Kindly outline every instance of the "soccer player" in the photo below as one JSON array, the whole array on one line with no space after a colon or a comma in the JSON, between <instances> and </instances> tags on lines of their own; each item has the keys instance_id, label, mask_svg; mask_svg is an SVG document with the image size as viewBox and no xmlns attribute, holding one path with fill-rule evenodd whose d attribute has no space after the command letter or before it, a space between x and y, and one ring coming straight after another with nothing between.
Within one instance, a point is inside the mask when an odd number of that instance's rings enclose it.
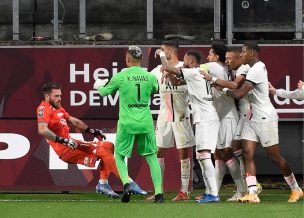
<instances>
[{"instance_id":1,"label":"soccer player","mask_svg":"<svg viewBox=\"0 0 304 218\"><path fill-rule=\"evenodd\" d=\"M246 78L247 73L250 67L249 65L243 65L240 56L241 51L241 47L228 47L226 54L225 53L226 59L225 64L231 72L233 79L232 81L228 80L223 80L218 78L214 78L209 74L204 71L200 71L204 75L206 80L210 81L215 80L214 84L224 88L236 89L242 85ZM240 164L241 176L245 180L245 172L243 160L242 155L242 150L241 135L246 117L250 109L250 104L248 100L247 96L238 101L238 109L239 119L233 139L231 143L231 147L235 155L238 159ZM244 194L237 191L234 196L233 196L226 201L235 201ZM262 186L257 182L257 189L258 195L262 190ZM224 174L225 170L221 167L220 173ZM245 186L247 181L244 181Z\"/></svg>"},{"instance_id":2,"label":"soccer player","mask_svg":"<svg viewBox=\"0 0 304 218\"><path fill-rule=\"evenodd\" d=\"M217 187L219 190L225 173L226 167L227 166L234 181L237 187L237 195L241 197L241 196L245 195L246 189L243 179L241 175L240 165L235 157L231 148L231 143L236 130L237 125L239 118L237 110L235 104L234 99L228 96L224 95L217 88L213 88L214 105L218 113L220 120L220 127L217 145L217 148L215 154L215 168L217 184ZM213 76L211 81L215 87L218 87L214 84L218 78L227 82L231 80L232 78L227 69L225 65L227 46L221 43L213 43L210 50L207 58L209 62L205 64L207 66L209 74ZM236 196L232 196L229 201L237 200Z\"/></svg>"},{"instance_id":3,"label":"soccer player","mask_svg":"<svg viewBox=\"0 0 304 218\"><path fill-rule=\"evenodd\" d=\"M277 89L273 87L271 83L269 83L269 90L270 94L275 95L277 95L279 97L291 99L304 100L304 82L300 80L299 81L297 85L298 88L296 90L292 91L287 91L283 89Z\"/></svg>"},{"instance_id":4,"label":"soccer player","mask_svg":"<svg viewBox=\"0 0 304 218\"><path fill-rule=\"evenodd\" d=\"M201 60L201 56L199 52L194 50L188 50L184 57L184 68L174 68L167 62L166 55L163 51L158 51L164 69L167 73L176 75L186 81L190 99L193 110L193 122L196 126L196 132L195 137L197 154L197 158L200 164L207 191L196 201L202 203L213 202L220 202L215 176L215 170L211 158L211 153L213 153L215 149L220 125L218 115L214 106L213 105L213 100L210 83L203 78L199 71L199 65ZM176 77L177 83L179 81Z\"/></svg>"},{"instance_id":5,"label":"soccer player","mask_svg":"<svg viewBox=\"0 0 304 218\"><path fill-rule=\"evenodd\" d=\"M158 148L157 155L159 164L160 164L162 175L164 179L165 163L164 159L167 148L174 147L174 142L179 153L181 173L181 187L180 191L172 201L180 201L189 199L188 190L191 166L188 153L190 149L187 149L195 144L194 140L194 136L190 121L189 104L189 96L186 82L179 85L172 85L169 77L163 77L162 70L162 65L159 65L150 72L155 75L158 80L160 97L160 108L157 121L156 134L156 141ZM165 41L161 47L161 49L165 54L169 64L177 68L183 66L183 62L178 61L178 51L179 47L176 41ZM147 199L149 200L155 197L153 196Z\"/></svg>"},{"instance_id":6,"label":"soccer player","mask_svg":"<svg viewBox=\"0 0 304 218\"><path fill-rule=\"evenodd\" d=\"M155 189L155 198L154 202L159 203L163 203L162 184L161 172L156 153L157 149L155 139L154 125L149 105L150 95L158 90L158 85L156 77L142 68L141 69L142 51L138 46L130 46L127 51L126 56L126 64L128 68L113 76L108 84L106 84L107 80L96 80L93 88L97 89L101 96L106 96L118 90L120 95L119 102L119 109L120 107L115 150L115 158L118 170L124 186L122 201L126 203L130 201L131 190L128 178L128 170L125 161L125 157L131 157L134 142L138 142L138 153L144 156L149 165L152 178Z\"/></svg>"},{"instance_id":7,"label":"soccer player","mask_svg":"<svg viewBox=\"0 0 304 218\"><path fill-rule=\"evenodd\" d=\"M113 198L119 198L118 194L113 191L108 183L108 179L110 172L114 173L119 179L119 175L115 163L113 154L114 150L114 145L108 141L102 141L105 137L101 130L88 127L84 122L70 115L61 105L61 85L54 83L46 83L43 87L44 100L40 104L37 109L38 133L43 136L52 147L60 159L68 163L81 164L90 167L94 167L97 159L100 159L100 179L96 187L96 193L104 194ZM101 141L96 142L88 142L72 139L69 134L69 128L68 123L86 133L92 134ZM134 181L130 181L133 185L134 192L140 189Z\"/></svg>"},{"instance_id":8,"label":"soccer player","mask_svg":"<svg viewBox=\"0 0 304 218\"><path fill-rule=\"evenodd\" d=\"M295 177L290 168L286 160L281 156L278 143L279 143L278 134L278 115L269 98L268 83L268 74L264 63L259 60L259 48L257 44L253 42L246 42L242 48L241 58L243 64L249 64L250 68L246 76L246 80L241 87L235 90L229 90L224 87L223 92L236 99L240 99L247 95L249 99L252 113L245 122L243 131L241 137L243 141L243 157L246 173L246 180L249 191L249 194L237 199L241 202L259 203L261 199L257 196L256 177L256 171L254 159L255 150L258 142L261 143L270 159L276 164L284 176L285 179L292 191L291 195L289 197L288 202L297 202L303 195L303 193L297 182Z\"/></svg>"}]
</instances>

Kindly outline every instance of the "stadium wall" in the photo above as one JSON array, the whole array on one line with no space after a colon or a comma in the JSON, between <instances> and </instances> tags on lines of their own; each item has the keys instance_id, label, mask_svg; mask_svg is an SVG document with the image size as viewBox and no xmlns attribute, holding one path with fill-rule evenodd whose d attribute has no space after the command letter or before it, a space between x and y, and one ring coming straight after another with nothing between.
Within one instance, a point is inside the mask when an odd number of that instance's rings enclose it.
<instances>
[{"instance_id":1,"label":"stadium wall","mask_svg":"<svg viewBox=\"0 0 304 218\"><path fill-rule=\"evenodd\" d=\"M63 105L70 114L83 120L91 126L103 129L107 134L109 140L115 142L116 123L118 116L118 94L102 98L92 88L95 79L111 77L125 67L125 60L126 46L116 46L114 47L0 47L0 54L1 78L0 85L0 190L41 191L47 191L94 190L99 175L96 169L86 169L80 166L66 164L56 157L52 149L37 133L36 109L42 98L41 88L44 83L50 81L62 83ZM272 96L270 97L280 116L279 128L281 151L290 164L296 174L303 174L303 101L279 99ZM303 45L262 45L261 50L261 60L266 64L269 74L269 79L275 87L294 90L298 81L303 78ZM172 155L166 155L165 191L178 191L180 184L179 177L180 171L178 154L175 149L171 149ZM143 159L134 152L134 157L128 161L131 176L145 189L152 191L152 182L149 175L149 168ZM266 156L264 151L259 147L256 157L258 174L268 175L279 174L277 169ZM143 47L144 55L143 66L150 71L159 64L159 60L154 58L154 53L157 47ZM199 47L182 47L180 53L180 60L187 49L199 49L206 57L210 46L201 46ZM151 101L151 108L155 119L157 115L159 103L159 95L155 94ZM121 184L116 178L110 177L114 190L121 190ZM83 137L78 130L72 130L74 137ZM90 137L84 140L92 140Z\"/></svg>"}]
</instances>

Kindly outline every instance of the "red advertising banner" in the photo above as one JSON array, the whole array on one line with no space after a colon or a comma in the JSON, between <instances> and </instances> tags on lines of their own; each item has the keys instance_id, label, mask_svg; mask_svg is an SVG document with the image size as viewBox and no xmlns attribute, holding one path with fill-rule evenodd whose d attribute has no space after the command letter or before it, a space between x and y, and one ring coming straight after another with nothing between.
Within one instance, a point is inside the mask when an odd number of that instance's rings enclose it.
<instances>
[{"instance_id":1,"label":"red advertising banner","mask_svg":"<svg viewBox=\"0 0 304 218\"><path fill-rule=\"evenodd\" d=\"M59 159L53 150L42 137L37 134L37 120L0 120L0 190L4 191L8 191L12 190L17 191L71 191L79 190L84 191L94 191L99 178L98 162L94 168L88 168L81 165L72 164L68 164ZM136 145L133 150L132 158L128 160L129 175L135 181L144 189L148 191L154 191L149 168L144 158L138 154ZM180 162L177 150L173 148L168 150L165 162L166 168L164 186L164 191L179 191L180 185ZM94 121L90 121L85 122L92 127L101 128L106 131L107 140L115 143L115 132L116 120ZM112 173L108 181L114 190L122 191L122 183ZM91 135L83 135L72 130L71 137L79 139L92 140ZM189 156L193 152L189 150Z\"/></svg>"},{"instance_id":2,"label":"red advertising banner","mask_svg":"<svg viewBox=\"0 0 304 218\"><path fill-rule=\"evenodd\" d=\"M1 79L0 94L0 117L5 118L35 118L35 110L42 97L41 90L44 83L50 81L62 83L63 101L66 109L73 115L83 118L108 119L116 119L118 116L118 93L105 97L100 97L97 92L92 88L96 78L108 78L120 71L125 67L125 48L0 48ZM261 60L265 63L269 73L269 80L275 87L290 90L295 90L298 80L303 79L303 46L299 45L295 46L261 46ZM272 101L278 111L280 118L295 119L302 119L304 111L303 108L304 101L280 99L276 97L271 96ZM154 53L157 48L144 48L144 57L143 66L151 70L159 64L159 60L154 58ZM181 60L186 50L191 49L198 49L207 57L209 47L201 47L197 48L181 48L180 55ZM151 101L151 107L156 115L159 104L159 97L157 93Z\"/></svg>"},{"instance_id":3,"label":"red advertising banner","mask_svg":"<svg viewBox=\"0 0 304 218\"><path fill-rule=\"evenodd\" d=\"M84 119L90 126L106 130L109 140L115 142L116 123L118 116L118 94L101 98L92 87L96 78L108 78L125 68L125 58L126 48L6 48L0 48L0 140L0 190L24 190L28 191L37 190L41 191L54 190L94 190L99 176L98 169L85 169L81 166L64 164L55 154L45 140L37 134L36 108L41 101L43 84L50 81L62 83L63 103L64 108L73 116ZM299 79L303 80L303 45L294 46L261 46L261 60L265 63L269 73L269 80L275 87L290 90L294 90ZM166 168L164 184L165 191L179 191L180 185L180 162L176 149L171 149L166 157ZM149 191L153 190L152 182L150 178L150 172L145 160L134 152L133 157L128 163L130 175L140 186ZM304 101L281 99L271 96L272 101L278 111L280 118L303 120L304 111L303 107ZM159 59L154 58L155 48L144 47L144 53L143 66L150 71L159 64ZM159 95L155 94L151 102L151 107L156 118L158 112L159 104ZM180 48L180 60L188 49L199 49L206 57L210 47L188 48ZM121 190L122 186L118 179L111 175L110 182L115 190ZM72 133L77 137L82 137L82 134Z\"/></svg>"}]
</instances>

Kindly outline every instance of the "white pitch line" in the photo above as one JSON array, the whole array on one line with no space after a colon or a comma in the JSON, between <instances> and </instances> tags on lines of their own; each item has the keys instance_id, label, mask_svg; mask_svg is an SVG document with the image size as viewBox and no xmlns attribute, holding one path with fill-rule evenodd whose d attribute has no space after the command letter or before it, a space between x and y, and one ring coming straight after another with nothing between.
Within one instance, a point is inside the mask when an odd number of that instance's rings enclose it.
<instances>
[{"instance_id":1,"label":"white pitch line","mask_svg":"<svg viewBox=\"0 0 304 218\"><path fill-rule=\"evenodd\" d=\"M105 200L98 200L84 199L78 199L80 200L73 199L69 200L65 199L60 200L58 199L54 200L48 199L0 199L0 202L104 202ZM107 200L105 201L114 201L112 200Z\"/></svg>"}]
</instances>

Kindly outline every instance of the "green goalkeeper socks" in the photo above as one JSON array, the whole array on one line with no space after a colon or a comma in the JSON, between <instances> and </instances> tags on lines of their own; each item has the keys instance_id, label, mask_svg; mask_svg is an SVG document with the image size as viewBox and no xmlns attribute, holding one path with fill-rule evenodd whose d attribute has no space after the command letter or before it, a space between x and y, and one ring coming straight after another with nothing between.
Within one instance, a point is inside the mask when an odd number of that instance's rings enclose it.
<instances>
[{"instance_id":1,"label":"green goalkeeper socks","mask_svg":"<svg viewBox=\"0 0 304 218\"><path fill-rule=\"evenodd\" d=\"M153 155L149 155L145 156L147 162L148 162L150 169L150 171L151 175L155 190L155 195L162 193L162 179L160 166L158 162L156 154L151 154Z\"/></svg>"},{"instance_id":2,"label":"green goalkeeper socks","mask_svg":"<svg viewBox=\"0 0 304 218\"><path fill-rule=\"evenodd\" d=\"M145 156L147 163L149 164L151 175L155 190L155 194L159 194L162 193L162 180L161 171L157 158L156 154L151 154L153 155L149 155ZM115 153L115 160L118 171L123 184L129 183L129 179L127 166L124 159L125 157L118 153Z\"/></svg>"},{"instance_id":3,"label":"green goalkeeper socks","mask_svg":"<svg viewBox=\"0 0 304 218\"><path fill-rule=\"evenodd\" d=\"M120 154L116 152L115 155L115 160L118 171L123 184L124 186L127 183L129 183L129 179L127 166L125 162L125 157Z\"/></svg>"}]
</instances>

